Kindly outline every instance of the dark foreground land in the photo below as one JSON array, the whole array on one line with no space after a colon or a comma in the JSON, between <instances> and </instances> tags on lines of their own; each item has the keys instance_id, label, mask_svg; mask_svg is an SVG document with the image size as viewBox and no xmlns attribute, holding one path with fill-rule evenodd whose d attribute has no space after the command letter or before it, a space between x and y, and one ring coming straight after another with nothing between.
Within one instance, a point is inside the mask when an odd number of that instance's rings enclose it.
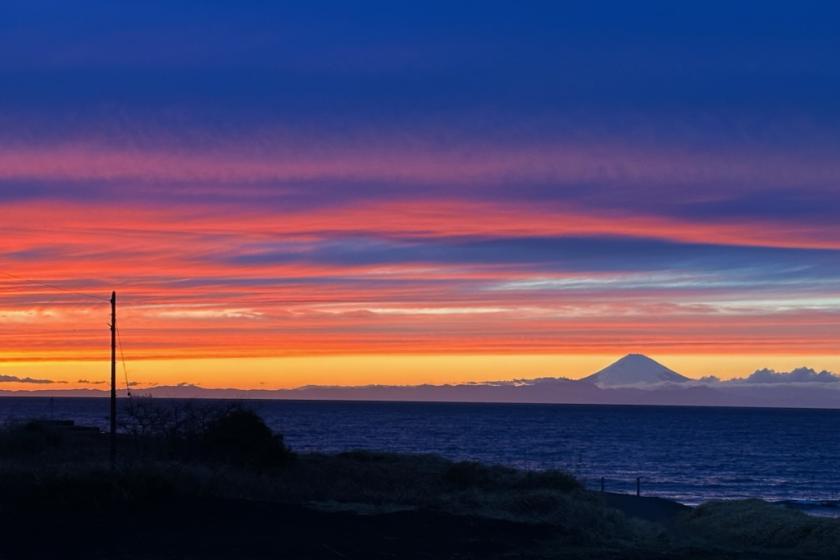
<instances>
[{"instance_id":1,"label":"dark foreground land","mask_svg":"<svg viewBox=\"0 0 840 560\"><path fill-rule=\"evenodd\" d=\"M253 419L243 422L208 422L177 434L137 435L120 439L121 459L113 471L106 460L107 439L95 432L42 423L10 426L0 433L0 558L157 558L448 559L656 558L701 559L754 558L758 559L837 558L840 547L840 522L816 518L758 501L710 503L693 510L666 500L588 492L563 472L529 472L470 463L456 463L434 456L353 452L334 455L292 455Z\"/></svg>"}]
</instances>

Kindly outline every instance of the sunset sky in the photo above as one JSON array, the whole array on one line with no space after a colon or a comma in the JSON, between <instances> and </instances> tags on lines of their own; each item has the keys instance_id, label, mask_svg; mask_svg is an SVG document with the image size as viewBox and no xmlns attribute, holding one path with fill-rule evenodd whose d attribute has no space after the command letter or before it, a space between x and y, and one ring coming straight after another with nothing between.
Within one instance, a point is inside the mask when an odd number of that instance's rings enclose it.
<instances>
[{"instance_id":1,"label":"sunset sky","mask_svg":"<svg viewBox=\"0 0 840 560\"><path fill-rule=\"evenodd\" d=\"M131 379L143 385L188 382L213 387L288 387L308 384L419 383L588 374L627 352L647 353L686 375L740 376L760 367L840 369L840 8L815 5L646 2L292 2L43 2L3 1L0 14L0 375L0 389L95 387L108 376L108 295L118 291L121 341ZM63 383L15 382L24 377Z\"/></svg>"}]
</instances>

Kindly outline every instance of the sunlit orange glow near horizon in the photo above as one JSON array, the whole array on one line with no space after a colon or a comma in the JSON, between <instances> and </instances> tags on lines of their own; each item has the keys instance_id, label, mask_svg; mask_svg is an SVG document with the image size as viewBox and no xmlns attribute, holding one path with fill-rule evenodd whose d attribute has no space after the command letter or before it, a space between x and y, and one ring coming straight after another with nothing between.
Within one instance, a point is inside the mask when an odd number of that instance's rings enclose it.
<instances>
[{"instance_id":1,"label":"sunlit orange glow near horizon","mask_svg":"<svg viewBox=\"0 0 840 560\"><path fill-rule=\"evenodd\" d=\"M108 347L106 295L118 291L121 341L134 381L146 384L194 383L210 387L275 388L310 384L445 383L545 376L582 377L626 353L643 352L690 376L738 377L760 367L786 368L802 366L840 370L840 294L834 281L840 238L836 229L804 220L696 214L601 206L571 199L544 204L538 199L506 199L505 180L557 181L560 186L602 177L599 154L607 154L632 185L645 184L649 198L670 196L671 182L707 173L752 182L787 173L819 186L837 165L823 172L794 159L764 167L762 154L706 156L605 146L547 146L531 150L500 146L480 152L444 153L436 149L347 151L312 156L290 149L290 155L257 157L236 152L122 151L101 146L69 145L14 149L0 153L0 180L128 181L128 202L116 186L74 197L50 197L3 201L3 233L0 240L0 375L10 376L0 388L33 389L97 386ZM334 198L344 184L310 198L305 181L381 181L393 186L374 196ZM457 185L452 195L426 194L410 181ZM14 382L24 377L56 383ZM259 181L280 182L266 191Z\"/></svg>"},{"instance_id":2,"label":"sunlit orange glow near horizon","mask_svg":"<svg viewBox=\"0 0 840 560\"><path fill-rule=\"evenodd\" d=\"M401 385L428 384L447 384L547 377L581 378L602 368L619 358L619 354L541 354L467 355L390 354L386 355L349 355L272 358L204 358L127 362L129 380L136 392L146 387L184 383L213 388L277 389L316 385L346 386L376 384ZM758 368L769 367L783 372L806 365L819 370L840 370L840 355L793 356L789 355L652 354L658 361L694 379L713 374L725 379L747 376ZM49 378L59 382L48 386L54 389L87 388L105 388L109 367L107 360L89 361L67 360L3 363L4 371L15 371L20 377ZM7 389L28 390L43 387L20 383L7 383ZM124 387L124 372L120 371L119 387Z\"/></svg>"}]
</instances>

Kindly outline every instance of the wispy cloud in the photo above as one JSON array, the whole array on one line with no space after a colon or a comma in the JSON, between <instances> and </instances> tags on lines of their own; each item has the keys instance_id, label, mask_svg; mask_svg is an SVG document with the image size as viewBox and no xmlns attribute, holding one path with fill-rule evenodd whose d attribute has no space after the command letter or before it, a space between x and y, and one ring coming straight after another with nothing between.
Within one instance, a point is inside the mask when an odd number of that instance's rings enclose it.
<instances>
[{"instance_id":1,"label":"wispy cloud","mask_svg":"<svg viewBox=\"0 0 840 560\"><path fill-rule=\"evenodd\" d=\"M679 353L836 355L840 318L840 229L836 216L840 181L840 69L831 56L840 49L834 7L793 10L765 6L757 19L746 8L657 10L614 2L606 9L545 3L512 11L494 3L473 7L404 4L362 19L357 8L331 2L329 19L307 3L242 11L213 5L196 18L193 7L151 2L117 8L90 4L56 5L49 16L21 1L10 7L10 21L28 22L0 35L0 195L3 228L0 249L0 284L0 362L101 360L108 310L98 299L118 290L121 338L131 359L342 354L617 353L632 349Z\"/></svg>"},{"instance_id":2,"label":"wispy cloud","mask_svg":"<svg viewBox=\"0 0 840 560\"><path fill-rule=\"evenodd\" d=\"M21 377L13 375L0 374L0 383L12 383L35 384L45 384L66 383L66 381L60 381L48 379L44 379L28 377Z\"/></svg>"}]
</instances>

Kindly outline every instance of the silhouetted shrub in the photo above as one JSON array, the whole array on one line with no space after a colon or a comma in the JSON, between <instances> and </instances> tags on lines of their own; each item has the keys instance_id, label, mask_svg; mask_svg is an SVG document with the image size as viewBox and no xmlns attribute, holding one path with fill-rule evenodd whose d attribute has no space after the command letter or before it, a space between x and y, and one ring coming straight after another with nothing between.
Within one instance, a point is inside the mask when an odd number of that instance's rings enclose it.
<instances>
[{"instance_id":1,"label":"silhouetted shrub","mask_svg":"<svg viewBox=\"0 0 840 560\"><path fill-rule=\"evenodd\" d=\"M162 401L149 397L133 397L128 403L125 415L122 420L122 429L139 440L154 440L182 447L186 439L195 442L198 436L204 432L210 423L232 410L242 408L236 404L220 402L208 403L189 401Z\"/></svg>"},{"instance_id":2,"label":"silhouetted shrub","mask_svg":"<svg viewBox=\"0 0 840 560\"><path fill-rule=\"evenodd\" d=\"M278 466L287 462L291 457L291 453L284 444L281 436L273 433L260 416L249 409L233 408L209 422L200 436L202 453L209 459L242 466L261 467Z\"/></svg>"},{"instance_id":3,"label":"silhouetted shrub","mask_svg":"<svg viewBox=\"0 0 840 560\"><path fill-rule=\"evenodd\" d=\"M273 433L258 414L236 403L218 402L214 403L157 401L151 398L135 398L128 408L125 429L131 435L141 456L148 458L158 457L183 461L203 461L253 467L275 467L287 462L294 456L285 445L281 435Z\"/></svg>"}]
</instances>

